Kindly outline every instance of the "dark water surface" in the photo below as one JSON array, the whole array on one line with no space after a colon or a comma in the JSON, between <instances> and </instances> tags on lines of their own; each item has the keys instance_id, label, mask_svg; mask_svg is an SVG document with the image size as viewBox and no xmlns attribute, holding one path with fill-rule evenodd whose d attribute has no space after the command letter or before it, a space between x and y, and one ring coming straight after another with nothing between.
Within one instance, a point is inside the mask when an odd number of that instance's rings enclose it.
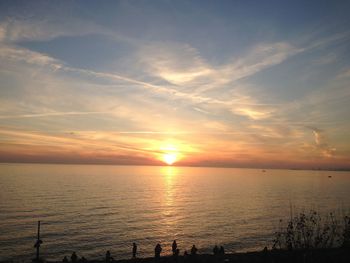
<instances>
[{"instance_id":1,"label":"dark water surface","mask_svg":"<svg viewBox=\"0 0 350 263\"><path fill-rule=\"evenodd\" d=\"M209 252L214 244L224 245L227 251L243 251L259 249L272 244L272 236L278 225L279 219L289 217L291 204L294 212L312 209L325 213L332 211L340 213L350 208L350 172L269 170L265 172L255 169L162 167L122 166L18 164L0 164L0 260L11 259L31 259L34 254L37 220L42 220L42 254L49 259L60 259L76 250L78 255L93 258L103 257L106 250L110 250L115 258L127 258L131 256L132 242L138 243L140 256L152 256L155 243L162 242L164 253L169 253L172 240L177 239L181 253L195 243L201 252Z\"/></svg>"}]
</instances>

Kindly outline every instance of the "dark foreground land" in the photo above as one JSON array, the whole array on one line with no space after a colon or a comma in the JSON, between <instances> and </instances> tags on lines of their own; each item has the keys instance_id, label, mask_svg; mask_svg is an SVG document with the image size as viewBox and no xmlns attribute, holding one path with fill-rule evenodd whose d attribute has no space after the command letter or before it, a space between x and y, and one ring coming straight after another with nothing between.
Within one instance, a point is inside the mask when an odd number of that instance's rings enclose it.
<instances>
[{"instance_id":1,"label":"dark foreground land","mask_svg":"<svg viewBox=\"0 0 350 263\"><path fill-rule=\"evenodd\" d=\"M340 248L332 248L330 249L320 249L298 250L289 251L283 250L274 250L257 252L237 253L213 256L215 255L203 254L183 256L173 257L175 256L164 256L159 259L151 258L141 258L109 261L112 263L350 263L350 249ZM107 263L104 259L100 260L88 260L84 263ZM49 261L45 261L48 263L60 263L61 262ZM78 260L77 263L82 262Z\"/></svg>"},{"instance_id":2,"label":"dark foreground land","mask_svg":"<svg viewBox=\"0 0 350 263\"><path fill-rule=\"evenodd\" d=\"M350 263L350 249L342 248L332 248L328 249L320 249L298 250L289 251L285 250L274 250L257 252L235 253L231 253L223 255L219 255L215 256L210 254L201 254L175 257L173 256L164 256L159 259L151 258L139 258L131 259L113 260L108 263ZM76 263L107 263L105 259L97 259L95 260L87 260L85 261L77 260ZM62 263L62 261L57 261L43 260L39 263ZM14 259L10 261L0 261L0 263L10 263L19 262ZM32 263L35 263L36 261L27 260ZM27 262L27 261L19 261L22 262ZM72 263L70 260L68 263Z\"/></svg>"},{"instance_id":3,"label":"dark foreground land","mask_svg":"<svg viewBox=\"0 0 350 263\"><path fill-rule=\"evenodd\" d=\"M323 263L350 263L350 251L343 249L318 249L320 250L298 251L278 251L258 252L238 253L221 255L217 256L206 254L201 254L193 256L191 255L185 257L180 255L177 260L170 256L168 257L163 257L158 261L153 258L138 259L130 260L121 260L117 263L190 263L259 263L276 263L280 262L287 263L312 263L316 262Z\"/></svg>"}]
</instances>

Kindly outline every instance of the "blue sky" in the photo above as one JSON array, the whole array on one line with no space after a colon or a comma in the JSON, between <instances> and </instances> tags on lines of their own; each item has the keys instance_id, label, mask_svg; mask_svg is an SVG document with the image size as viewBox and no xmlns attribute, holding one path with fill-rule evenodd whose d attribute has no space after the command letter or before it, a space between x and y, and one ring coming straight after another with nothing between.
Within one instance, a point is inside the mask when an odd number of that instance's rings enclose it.
<instances>
[{"instance_id":1,"label":"blue sky","mask_svg":"<svg viewBox=\"0 0 350 263\"><path fill-rule=\"evenodd\" d=\"M345 1L96 1L0 1L0 144L0 161L13 161L105 163L140 164L160 164L166 155L172 155L179 165L200 165L266 167L336 168L349 167L350 160L349 123L350 44L350 4Z\"/></svg>"}]
</instances>

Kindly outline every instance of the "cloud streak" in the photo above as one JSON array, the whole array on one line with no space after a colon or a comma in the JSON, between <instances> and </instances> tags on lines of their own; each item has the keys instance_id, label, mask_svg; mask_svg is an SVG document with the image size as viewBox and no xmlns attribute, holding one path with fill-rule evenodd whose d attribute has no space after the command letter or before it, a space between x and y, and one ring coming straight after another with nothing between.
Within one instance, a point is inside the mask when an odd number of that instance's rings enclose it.
<instances>
[{"instance_id":1,"label":"cloud streak","mask_svg":"<svg viewBox=\"0 0 350 263\"><path fill-rule=\"evenodd\" d=\"M286 164L303 163L305 156L316 159L321 156L322 161L346 159L346 150L339 150L340 139L350 126L340 118L348 112L344 102L349 94L347 90L347 66L342 66L337 74L321 87L311 82L306 83L303 92L298 91L298 85L305 85L293 69L308 64L320 71L330 65L337 65L340 54L327 50L334 45L346 41L347 34L335 34L324 38L297 40L283 37L263 38L257 42L251 42L236 52L219 59L219 53L209 56L203 46L185 39L137 39L128 35L138 35L125 30L123 35L116 31L91 22L84 24L84 20L69 19L64 23L43 19L39 21L29 19L25 22L18 20L9 20L0 22L0 76L2 80L1 95L2 108L0 114L2 130L0 143L9 152L14 153L23 147L29 155L31 148L38 157L57 147L57 155L70 156L72 152L90 158L95 154L102 159L125 158L132 156L143 163L159 157L165 144L177 145L190 165L211 163L224 164L263 163L274 159ZM37 52L26 41L34 42L36 46L59 45L64 38L84 45L82 36L90 35L92 43L95 35L104 35L116 45L106 52L112 58L102 66L91 65L83 67L68 63L59 52ZM285 68L294 79L293 86L287 76L280 84L273 76L274 72ZM315 59L313 52L332 55L319 56ZM133 45L124 50L121 42ZM343 130L333 125L342 123ZM310 56L308 62L299 58ZM336 103L343 106L332 109ZM310 129L313 137L310 144ZM95 50L97 54L106 50Z\"/></svg>"},{"instance_id":2,"label":"cloud streak","mask_svg":"<svg viewBox=\"0 0 350 263\"><path fill-rule=\"evenodd\" d=\"M323 157L333 157L335 154L336 150L337 149L329 145L328 139L324 131L320 129L313 127L308 127L311 129L314 136L314 139L316 147L320 152Z\"/></svg>"}]
</instances>

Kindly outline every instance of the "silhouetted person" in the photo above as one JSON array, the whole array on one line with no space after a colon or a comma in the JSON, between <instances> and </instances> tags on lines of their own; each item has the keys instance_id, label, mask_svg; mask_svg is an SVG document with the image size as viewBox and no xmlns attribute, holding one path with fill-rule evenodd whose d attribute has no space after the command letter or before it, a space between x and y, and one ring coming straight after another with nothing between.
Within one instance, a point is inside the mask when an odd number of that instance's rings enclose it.
<instances>
[{"instance_id":1,"label":"silhouetted person","mask_svg":"<svg viewBox=\"0 0 350 263\"><path fill-rule=\"evenodd\" d=\"M81 263L86 263L87 261L87 259L83 256L80 260Z\"/></svg>"},{"instance_id":2,"label":"silhouetted person","mask_svg":"<svg viewBox=\"0 0 350 263\"><path fill-rule=\"evenodd\" d=\"M133 243L132 256L134 258L136 258L137 250L137 246L135 242Z\"/></svg>"},{"instance_id":3,"label":"silhouetted person","mask_svg":"<svg viewBox=\"0 0 350 263\"><path fill-rule=\"evenodd\" d=\"M217 245L215 245L213 249L213 254L216 255L219 253L219 249Z\"/></svg>"},{"instance_id":4,"label":"silhouetted person","mask_svg":"<svg viewBox=\"0 0 350 263\"><path fill-rule=\"evenodd\" d=\"M188 253L186 249L184 252L184 257L187 257L188 255Z\"/></svg>"},{"instance_id":5,"label":"silhouetted person","mask_svg":"<svg viewBox=\"0 0 350 263\"><path fill-rule=\"evenodd\" d=\"M111 254L109 250L107 250L105 259L106 263L112 262L111 261Z\"/></svg>"},{"instance_id":6,"label":"silhouetted person","mask_svg":"<svg viewBox=\"0 0 350 263\"><path fill-rule=\"evenodd\" d=\"M263 250L263 257L262 255L263 262L268 262L268 250L266 246L265 246Z\"/></svg>"},{"instance_id":7,"label":"silhouetted person","mask_svg":"<svg viewBox=\"0 0 350 263\"><path fill-rule=\"evenodd\" d=\"M158 259L160 258L160 256L162 249L160 244L158 243L155 248L155 258Z\"/></svg>"},{"instance_id":8,"label":"silhouetted person","mask_svg":"<svg viewBox=\"0 0 350 263\"><path fill-rule=\"evenodd\" d=\"M179 249L175 249L173 256L174 257L174 261L177 263L178 261L178 259L180 251Z\"/></svg>"},{"instance_id":9,"label":"silhouetted person","mask_svg":"<svg viewBox=\"0 0 350 263\"><path fill-rule=\"evenodd\" d=\"M226 254L225 253L224 247L222 246L220 246L219 254L222 255Z\"/></svg>"},{"instance_id":10,"label":"silhouetted person","mask_svg":"<svg viewBox=\"0 0 350 263\"><path fill-rule=\"evenodd\" d=\"M196 255L198 250L194 244L191 249L191 255Z\"/></svg>"},{"instance_id":11,"label":"silhouetted person","mask_svg":"<svg viewBox=\"0 0 350 263\"><path fill-rule=\"evenodd\" d=\"M67 263L68 261L68 260L67 256L63 256L65 257L62 259L62 262Z\"/></svg>"},{"instance_id":12,"label":"silhouetted person","mask_svg":"<svg viewBox=\"0 0 350 263\"><path fill-rule=\"evenodd\" d=\"M75 252L73 252L71 256L71 261L73 262L77 262L77 256Z\"/></svg>"},{"instance_id":13,"label":"silhouetted person","mask_svg":"<svg viewBox=\"0 0 350 263\"><path fill-rule=\"evenodd\" d=\"M174 256L177 248L177 244L175 239L172 244L172 250Z\"/></svg>"}]
</instances>

